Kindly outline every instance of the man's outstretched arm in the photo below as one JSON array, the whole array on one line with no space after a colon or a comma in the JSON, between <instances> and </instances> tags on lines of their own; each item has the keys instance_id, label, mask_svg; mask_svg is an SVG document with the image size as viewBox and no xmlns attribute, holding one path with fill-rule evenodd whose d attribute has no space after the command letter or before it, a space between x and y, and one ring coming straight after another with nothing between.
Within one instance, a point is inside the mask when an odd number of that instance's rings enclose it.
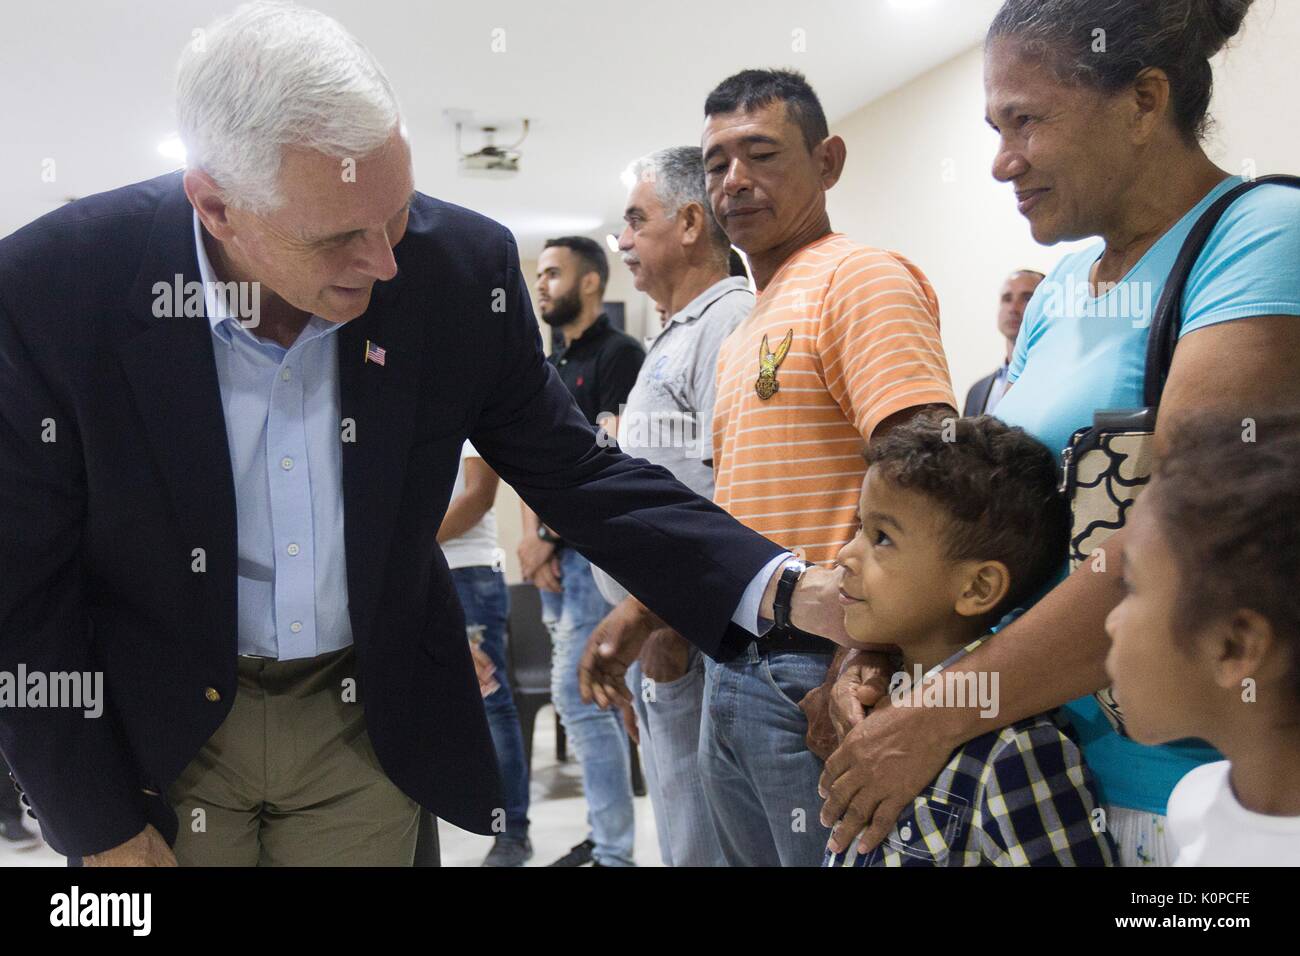
<instances>
[{"instance_id":1,"label":"man's outstretched arm","mask_svg":"<svg viewBox=\"0 0 1300 956\"><path fill-rule=\"evenodd\" d=\"M492 467L544 521L573 547L620 582L660 619L709 654L716 655L750 584L784 549L747 528L676 481L668 471L603 446L544 357L540 337L511 238L503 274L507 296L500 360L492 397L472 429L471 441Z\"/></svg>"}]
</instances>

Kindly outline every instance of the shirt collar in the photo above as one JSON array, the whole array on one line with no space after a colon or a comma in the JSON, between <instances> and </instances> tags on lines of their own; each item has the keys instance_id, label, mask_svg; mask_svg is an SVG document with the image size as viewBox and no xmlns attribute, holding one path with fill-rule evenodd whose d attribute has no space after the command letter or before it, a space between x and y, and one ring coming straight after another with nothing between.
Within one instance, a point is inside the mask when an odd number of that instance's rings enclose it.
<instances>
[{"instance_id":1,"label":"shirt collar","mask_svg":"<svg viewBox=\"0 0 1300 956\"><path fill-rule=\"evenodd\" d=\"M749 287L748 280L742 277L727 277L713 284L670 318L670 323L687 323L697 319L715 302L723 296L733 291L740 290L748 291Z\"/></svg>"},{"instance_id":2,"label":"shirt collar","mask_svg":"<svg viewBox=\"0 0 1300 956\"><path fill-rule=\"evenodd\" d=\"M204 294L205 313L213 331L217 331L222 322L228 318L232 318L225 308L224 304L216 293L214 282L214 271L207 253L203 239L203 230L196 209L192 214L195 243L200 279Z\"/></svg>"},{"instance_id":3,"label":"shirt collar","mask_svg":"<svg viewBox=\"0 0 1300 956\"><path fill-rule=\"evenodd\" d=\"M571 341L564 351L567 353L584 344L593 342L602 337L603 333L610 328L610 321L607 314L601 313L595 321L577 338Z\"/></svg>"},{"instance_id":4,"label":"shirt collar","mask_svg":"<svg viewBox=\"0 0 1300 956\"><path fill-rule=\"evenodd\" d=\"M195 209L192 214L195 243L200 279L203 288L205 312L213 331L220 335L223 327L231 333L235 327L242 329L244 333L255 339L252 332L239 321L239 317L230 313L218 291L218 281L206 250L201 222ZM329 334L340 328L342 323L330 322L313 314L294 345L305 342L320 335Z\"/></svg>"}]
</instances>

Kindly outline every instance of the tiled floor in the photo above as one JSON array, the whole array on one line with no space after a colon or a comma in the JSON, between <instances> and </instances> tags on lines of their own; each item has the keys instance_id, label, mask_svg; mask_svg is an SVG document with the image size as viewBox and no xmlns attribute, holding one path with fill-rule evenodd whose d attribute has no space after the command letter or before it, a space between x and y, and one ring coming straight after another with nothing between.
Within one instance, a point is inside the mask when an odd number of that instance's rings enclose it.
<instances>
[{"instance_id":1,"label":"tiled floor","mask_svg":"<svg viewBox=\"0 0 1300 956\"><path fill-rule=\"evenodd\" d=\"M562 855L587 836L586 807L581 790L581 770L571 751L567 763L557 763L555 756L554 718L549 707L539 715L536 727L530 814L532 839L535 855L529 866L543 866ZM443 866L478 866L491 846L491 838L473 834L440 822ZM636 828L635 860L641 866L661 866L652 810L647 797L635 798ZM22 850L0 843L0 866L64 866L65 859L44 845Z\"/></svg>"}]
</instances>

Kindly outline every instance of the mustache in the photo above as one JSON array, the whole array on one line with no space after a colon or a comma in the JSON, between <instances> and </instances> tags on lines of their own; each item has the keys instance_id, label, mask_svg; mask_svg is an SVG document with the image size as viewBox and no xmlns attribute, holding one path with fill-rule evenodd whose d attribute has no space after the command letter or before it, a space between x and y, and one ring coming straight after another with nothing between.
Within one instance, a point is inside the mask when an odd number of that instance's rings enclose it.
<instances>
[{"instance_id":1,"label":"mustache","mask_svg":"<svg viewBox=\"0 0 1300 956\"><path fill-rule=\"evenodd\" d=\"M639 257L633 254L624 254L620 257L625 266L640 265L641 261Z\"/></svg>"}]
</instances>

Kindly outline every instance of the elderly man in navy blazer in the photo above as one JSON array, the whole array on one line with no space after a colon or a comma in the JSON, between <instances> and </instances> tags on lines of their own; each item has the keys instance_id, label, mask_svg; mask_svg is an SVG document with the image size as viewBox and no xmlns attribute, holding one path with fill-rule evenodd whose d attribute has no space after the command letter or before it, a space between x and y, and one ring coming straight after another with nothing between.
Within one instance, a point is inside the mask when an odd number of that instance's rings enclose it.
<instances>
[{"instance_id":1,"label":"elderly man in navy blazer","mask_svg":"<svg viewBox=\"0 0 1300 956\"><path fill-rule=\"evenodd\" d=\"M487 834L501 815L498 774L459 605L436 539L466 438L544 521L653 609L621 617L619 626L648 626L657 616L715 657L733 653L788 606L795 626L830 634L839 618L832 571L800 570L781 549L674 482L666 471L602 446L545 359L511 233L483 216L414 192L410 152L392 88L374 59L333 20L301 8L259 3L242 7L197 37L182 59L177 96L188 170L74 202L0 241L0 673L103 681L102 708L0 706L0 748L52 847L87 864L410 863L420 805L459 826Z\"/></svg>"}]
</instances>

